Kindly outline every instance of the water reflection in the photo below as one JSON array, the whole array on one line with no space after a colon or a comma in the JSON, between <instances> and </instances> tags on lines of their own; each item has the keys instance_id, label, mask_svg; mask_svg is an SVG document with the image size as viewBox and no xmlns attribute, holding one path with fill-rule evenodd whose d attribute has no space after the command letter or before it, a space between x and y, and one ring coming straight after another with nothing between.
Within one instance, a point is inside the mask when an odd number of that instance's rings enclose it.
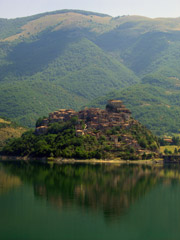
<instances>
[{"instance_id":1,"label":"water reflection","mask_svg":"<svg viewBox=\"0 0 180 240\"><path fill-rule=\"evenodd\" d=\"M111 165L84 165L80 164L52 165L29 164L19 163L14 164L5 164L4 168L10 175L3 177L5 173L0 173L0 187L4 177L7 187L20 184L22 182L32 184L34 188L34 195L40 199L46 199L48 203L59 209L66 208L70 208L74 206L78 206L82 209L89 209L96 212L100 211L103 213L106 220L111 221L120 217L128 211L129 207L146 194L160 182L165 185L174 184L180 181L180 172L177 166L173 169L172 167L168 168L137 165L125 165L121 166Z\"/></svg>"},{"instance_id":2,"label":"water reflection","mask_svg":"<svg viewBox=\"0 0 180 240\"><path fill-rule=\"evenodd\" d=\"M6 173L2 167L0 165L0 195L1 195L8 192L13 189L19 187L21 185L21 181L19 177L15 176L12 176Z\"/></svg>"}]
</instances>

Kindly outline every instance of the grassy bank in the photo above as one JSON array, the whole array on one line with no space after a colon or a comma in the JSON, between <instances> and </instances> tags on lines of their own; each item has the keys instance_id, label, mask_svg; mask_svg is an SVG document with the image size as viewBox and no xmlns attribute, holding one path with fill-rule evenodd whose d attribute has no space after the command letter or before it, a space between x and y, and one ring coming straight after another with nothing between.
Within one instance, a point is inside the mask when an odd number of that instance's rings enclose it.
<instances>
[{"instance_id":1,"label":"grassy bank","mask_svg":"<svg viewBox=\"0 0 180 240\"><path fill-rule=\"evenodd\" d=\"M178 151L180 148L180 146L172 145L167 145L165 146L161 146L160 148L160 152L163 153L164 153L164 150L167 149L167 150L172 152L173 154L176 148Z\"/></svg>"}]
</instances>

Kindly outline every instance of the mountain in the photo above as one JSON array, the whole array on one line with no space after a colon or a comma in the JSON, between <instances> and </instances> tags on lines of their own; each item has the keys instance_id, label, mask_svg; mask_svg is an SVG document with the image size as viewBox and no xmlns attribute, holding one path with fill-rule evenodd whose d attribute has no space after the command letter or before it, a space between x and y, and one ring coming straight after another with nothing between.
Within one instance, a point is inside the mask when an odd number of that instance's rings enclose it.
<instances>
[{"instance_id":1,"label":"mountain","mask_svg":"<svg viewBox=\"0 0 180 240\"><path fill-rule=\"evenodd\" d=\"M179 51L180 47L180 18L158 18L154 19L137 16L120 16L114 18L108 15L78 10L63 10L50 12L23 18L11 19L0 19L0 79L1 83L0 94L0 115L13 119L27 126L33 126L38 117L60 108L72 108L77 110L93 101L97 98L106 99L110 96L123 100L132 110L135 117L158 134L178 132L180 128L178 122L180 109L178 102L180 71L179 67L180 61ZM98 100L92 104L99 104ZM157 113L152 113L158 109Z\"/></svg>"}]
</instances>

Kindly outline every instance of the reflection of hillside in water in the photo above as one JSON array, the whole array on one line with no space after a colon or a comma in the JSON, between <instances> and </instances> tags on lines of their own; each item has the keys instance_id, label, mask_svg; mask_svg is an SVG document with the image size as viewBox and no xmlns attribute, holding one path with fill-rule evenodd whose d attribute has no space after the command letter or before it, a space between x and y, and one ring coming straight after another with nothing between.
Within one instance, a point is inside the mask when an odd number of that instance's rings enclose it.
<instances>
[{"instance_id":1,"label":"reflection of hillside in water","mask_svg":"<svg viewBox=\"0 0 180 240\"><path fill-rule=\"evenodd\" d=\"M0 164L0 195L1 195L9 191L14 188L19 187L21 185L21 181L19 177L13 176L10 175L5 172L3 167Z\"/></svg>"},{"instance_id":2,"label":"reflection of hillside in water","mask_svg":"<svg viewBox=\"0 0 180 240\"><path fill-rule=\"evenodd\" d=\"M30 164L28 165L22 164L20 165L15 165L7 166L10 172L20 177L24 181L34 184L34 193L36 197L45 199L50 203L57 208L70 208L74 206L77 206L95 211L102 211L104 215L107 219L114 219L124 214L133 203L144 196L148 192L160 181L165 184L170 184L180 180L180 171L166 168L144 166L138 165L126 165L122 166L110 165L84 165L78 164L70 165L55 165L51 167L47 165L40 166Z\"/></svg>"},{"instance_id":3,"label":"reflection of hillside in water","mask_svg":"<svg viewBox=\"0 0 180 240\"><path fill-rule=\"evenodd\" d=\"M140 166L126 166L120 167L108 165L96 166L87 166L61 166L59 174L59 181L57 180L55 189L53 189L49 186L45 184L41 185L35 185L35 194L38 196L46 197L49 202L60 208L66 206L78 205L83 208L85 207L95 211L103 211L105 217L109 219L122 215L134 202L140 198L157 183L156 169L153 174L151 168L143 168Z\"/></svg>"}]
</instances>

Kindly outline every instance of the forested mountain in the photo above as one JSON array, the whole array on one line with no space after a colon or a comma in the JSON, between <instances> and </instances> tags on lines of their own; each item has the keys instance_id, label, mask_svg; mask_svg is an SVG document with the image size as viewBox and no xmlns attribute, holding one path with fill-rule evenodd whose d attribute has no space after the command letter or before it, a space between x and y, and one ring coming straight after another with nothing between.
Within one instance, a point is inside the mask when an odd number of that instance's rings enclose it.
<instances>
[{"instance_id":1,"label":"forested mountain","mask_svg":"<svg viewBox=\"0 0 180 240\"><path fill-rule=\"evenodd\" d=\"M37 118L59 108L71 108L78 109L87 105L99 105L109 98L121 98L132 111L134 116L144 124L158 134L178 132L180 128L179 124L180 106L179 102L180 88L180 53L180 18L173 19L153 19L136 16L123 16L114 18L103 14L82 11L68 10L45 13L25 18L9 19L0 19L0 79L1 83L0 94L0 115L14 119L25 125L32 126Z\"/></svg>"}]
</instances>

